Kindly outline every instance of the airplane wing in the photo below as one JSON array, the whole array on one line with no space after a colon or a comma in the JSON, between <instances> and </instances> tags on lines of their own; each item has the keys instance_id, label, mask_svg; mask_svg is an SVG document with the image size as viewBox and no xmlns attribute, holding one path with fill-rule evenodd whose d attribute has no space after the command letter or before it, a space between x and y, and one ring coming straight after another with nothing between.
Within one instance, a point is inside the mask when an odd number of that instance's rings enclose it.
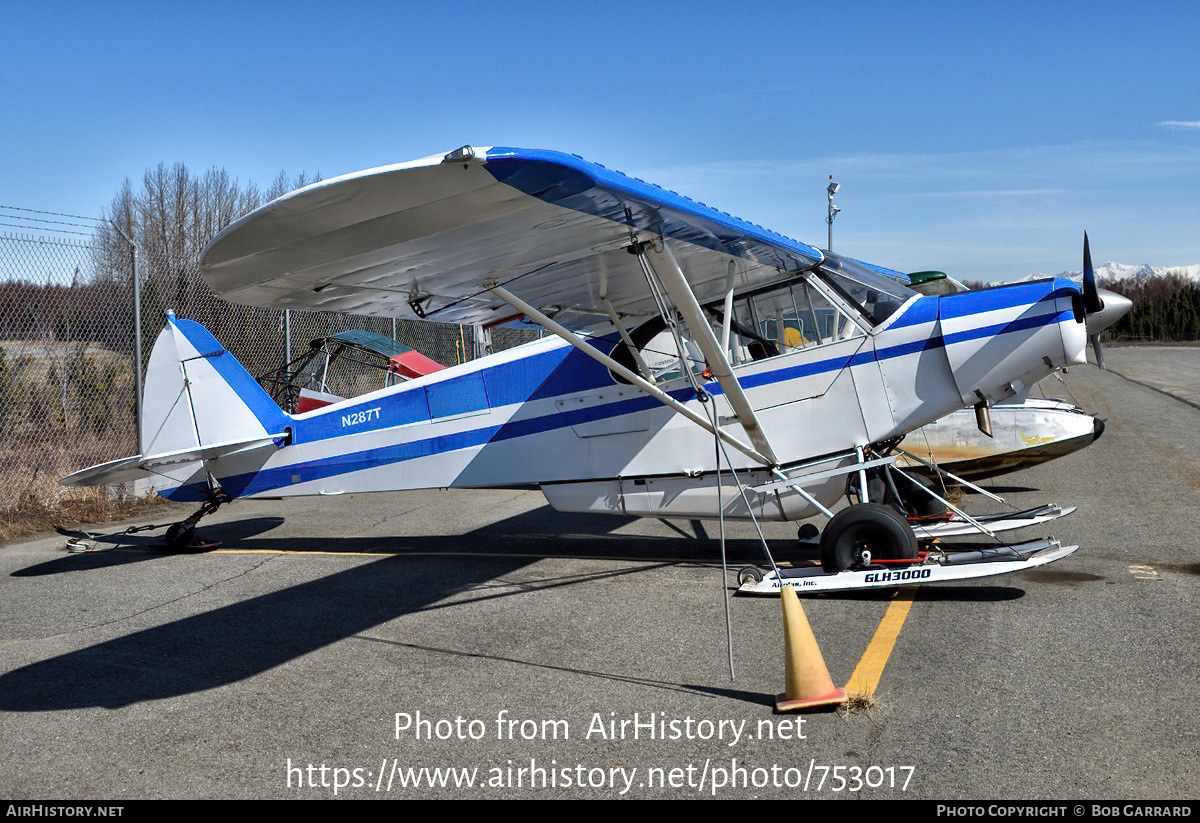
<instances>
[{"instance_id":1,"label":"airplane wing","mask_svg":"<svg viewBox=\"0 0 1200 823\"><path fill-rule=\"evenodd\" d=\"M202 255L202 274L215 291L233 302L290 309L317 310L491 325L513 317L514 308L487 289L500 286L573 330L607 322L605 297L623 319L658 313L636 256L625 251L635 241L666 237L699 303L721 299L734 272L739 289L779 278L780 273L811 268L824 259L819 250L661 188L567 154L542 150L465 147L452 152L321 181L271 202L229 225L212 240Z\"/></svg>"}]
</instances>

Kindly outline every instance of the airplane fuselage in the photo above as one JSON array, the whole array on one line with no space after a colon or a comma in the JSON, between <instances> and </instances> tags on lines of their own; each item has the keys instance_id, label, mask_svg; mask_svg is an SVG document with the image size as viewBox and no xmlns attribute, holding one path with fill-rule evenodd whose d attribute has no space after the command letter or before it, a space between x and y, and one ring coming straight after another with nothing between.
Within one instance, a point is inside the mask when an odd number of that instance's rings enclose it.
<instances>
[{"instance_id":1,"label":"airplane fuselage","mask_svg":"<svg viewBox=\"0 0 1200 823\"><path fill-rule=\"evenodd\" d=\"M274 497L447 487L540 486L557 509L689 517L717 517L714 436L637 388L616 379L605 366L557 338L551 337L303 414L288 415L240 391L267 436L279 436L284 445L266 454L260 450L184 465L155 482L161 494L175 500L204 500L209 492L208 472L230 497ZM897 437L966 405L1004 400L1058 368L1084 362L1086 335L1077 287L1061 278L941 297L914 297L869 332L735 365L735 373L784 469ZM704 382L705 403L684 377L661 385L670 395L738 437L743 431L717 381ZM762 517L795 520L816 512L801 496L787 490L754 497L750 506ZM804 486L827 506L845 492L844 475ZM726 471L722 483L722 508L729 517L747 514ZM731 449L728 459L752 479L769 477L764 467ZM611 350L622 342L615 331L590 337L596 349ZM187 340L200 336L194 323L176 326Z\"/></svg>"}]
</instances>

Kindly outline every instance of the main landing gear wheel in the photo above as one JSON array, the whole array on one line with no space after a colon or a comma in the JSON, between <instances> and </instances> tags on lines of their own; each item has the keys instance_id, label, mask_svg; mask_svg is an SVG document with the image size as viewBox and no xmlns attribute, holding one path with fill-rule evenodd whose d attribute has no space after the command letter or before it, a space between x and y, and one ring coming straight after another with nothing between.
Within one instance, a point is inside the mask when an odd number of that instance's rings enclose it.
<instances>
[{"instance_id":1,"label":"main landing gear wheel","mask_svg":"<svg viewBox=\"0 0 1200 823\"><path fill-rule=\"evenodd\" d=\"M858 503L850 506L837 513L830 521L821 535L820 548L822 567L829 574L869 563L870 558L892 560L917 558L918 549L917 542L912 529L904 517L890 507L871 503Z\"/></svg>"}]
</instances>

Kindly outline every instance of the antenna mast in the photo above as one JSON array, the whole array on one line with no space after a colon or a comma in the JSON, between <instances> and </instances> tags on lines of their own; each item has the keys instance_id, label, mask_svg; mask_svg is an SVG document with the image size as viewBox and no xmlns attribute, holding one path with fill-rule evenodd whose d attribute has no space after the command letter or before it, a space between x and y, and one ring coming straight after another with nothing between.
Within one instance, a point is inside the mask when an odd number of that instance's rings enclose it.
<instances>
[{"instance_id":1,"label":"antenna mast","mask_svg":"<svg viewBox=\"0 0 1200 823\"><path fill-rule=\"evenodd\" d=\"M826 221L828 225L828 233L827 250L832 251L833 224L837 213L842 210L833 204L833 198L839 189L841 185L833 181L832 175L830 175L827 189L828 199L828 215Z\"/></svg>"}]
</instances>

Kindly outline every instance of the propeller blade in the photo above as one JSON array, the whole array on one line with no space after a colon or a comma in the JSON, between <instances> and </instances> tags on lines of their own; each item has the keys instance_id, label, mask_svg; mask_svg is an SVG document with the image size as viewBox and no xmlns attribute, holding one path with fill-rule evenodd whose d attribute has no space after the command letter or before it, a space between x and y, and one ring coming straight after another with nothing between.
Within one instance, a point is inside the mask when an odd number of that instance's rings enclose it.
<instances>
[{"instance_id":1,"label":"propeller blade","mask_svg":"<svg viewBox=\"0 0 1200 823\"><path fill-rule=\"evenodd\" d=\"M1098 367L1102 370L1106 370L1098 333L1089 336L1089 340L1093 348L1095 354Z\"/></svg>"},{"instance_id":2,"label":"propeller blade","mask_svg":"<svg viewBox=\"0 0 1200 823\"><path fill-rule=\"evenodd\" d=\"M1082 292L1083 304L1085 309L1088 339L1094 350L1098 367L1102 370L1106 370L1100 342L1100 332L1120 319L1132 308L1132 302L1124 296L1097 287L1095 274L1091 259L1088 236L1085 230L1084 239ZM1106 301L1101 292L1107 296L1110 305L1106 307Z\"/></svg>"},{"instance_id":3,"label":"propeller blade","mask_svg":"<svg viewBox=\"0 0 1200 823\"><path fill-rule=\"evenodd\" d=\"M1099 311L1103 308L1104 304L1098 293L1093 266L1092 265L1087 234L1085 230L1084 243L1084 255L1082 289L1085 311L1089 314Z\"/></svg>"}]
</instances>

